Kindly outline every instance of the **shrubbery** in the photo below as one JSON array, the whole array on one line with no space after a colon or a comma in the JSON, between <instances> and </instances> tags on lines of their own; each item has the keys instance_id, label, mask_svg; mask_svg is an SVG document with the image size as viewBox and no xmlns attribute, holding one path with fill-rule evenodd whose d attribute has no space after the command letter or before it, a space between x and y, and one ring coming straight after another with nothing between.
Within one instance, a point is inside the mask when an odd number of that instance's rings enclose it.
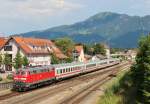
<instances>
[{"instance_id":1,"label":"shrubbery","mask_svg":"<svg viewBox=\"0 0 150 104\"><path fill-rule=\"evenodd\" d=\"M7 77L7 79L12 80L13 79L13 75L12 74L8 74Z\"/></svg>"},{"instance_id":2,"label":"shrubbery","mask_svg":"<svg viewBox=\"0 0 150 104\"><path fill-rule=\"evenodd\" d=\"M3 80L1 76L0 79L1 82Z\"/></svg>"}]
</instances>

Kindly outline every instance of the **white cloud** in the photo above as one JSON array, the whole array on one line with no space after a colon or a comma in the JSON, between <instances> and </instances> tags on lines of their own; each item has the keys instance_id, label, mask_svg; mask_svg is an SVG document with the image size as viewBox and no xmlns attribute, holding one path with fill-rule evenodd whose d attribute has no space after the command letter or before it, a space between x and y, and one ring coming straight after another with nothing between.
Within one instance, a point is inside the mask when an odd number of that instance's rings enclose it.
<instances>
[{"instance_id":1,"label":"white cloud","mask_svg":"<svg viewBox=\"0 0 150 104\"><path fill-rule=\"evenodd\" d=\"M15 18L19 16L20 18L20 16L24 17L33 16L45 16L56 15L56 14L69 12L75 10L76 10L83 7L82 5L74 3L64 0L0 0L0 15L1 13L0 17L1 17L5 16L3 17L11 16L11 18L15 17Z\"/></svg>"},{"instance_id":2,"label":"white cloud","mask_svg":"<svg viewBox=\"0 0 150 104\"><path fill-rule=\"evenodd\" d=\"M135 9L139 9L140 8L141 10L146 8L146 9L150 9L150 0L131 0L132 4L131 7ZM140 7L141 7L141 8Z\"/></svg>"}]
</instances>

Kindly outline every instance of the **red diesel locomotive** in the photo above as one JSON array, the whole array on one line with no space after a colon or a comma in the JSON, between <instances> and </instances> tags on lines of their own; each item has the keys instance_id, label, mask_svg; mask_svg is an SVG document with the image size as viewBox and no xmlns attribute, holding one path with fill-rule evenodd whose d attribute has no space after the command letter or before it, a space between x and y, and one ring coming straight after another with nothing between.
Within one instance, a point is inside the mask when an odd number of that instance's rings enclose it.
<instances>
[{"instance_id":1,"label":"red diesel locomotive","mask_svg":"<svg viewBox=\"0 0 150 104\"><path fill-rule=\"evenodd\" d=\"M20 91L24 91L33 88L43 85L51 83L57 80L62 79L68 77L74 76L80 74L89 72L94 71L98 69L103 69L101 68L107 67L118 64L121 61L118 59L104 59L106 60L94 61L93 61L85 63L73 63L63 64L47 66L31 67L23 68L18 70L14 75L13 89Z\"/></svg>"},{"instance_id":2,"label":"red diesel locomotive","mask_svg":"<svg viewBox=\"0 0 150 104\"><path fill-rule=\"evenodd\" d=\"M55 70L53 66L41 66L43 67L38 67L30 68L32 67L21 69L19 69L14 75L14 79L13 88L19 90L19 91L26 90L30 88L34 88L41 85L49 83L53 81L54 81L55 77Z\"/></svg>"}]
</instances>

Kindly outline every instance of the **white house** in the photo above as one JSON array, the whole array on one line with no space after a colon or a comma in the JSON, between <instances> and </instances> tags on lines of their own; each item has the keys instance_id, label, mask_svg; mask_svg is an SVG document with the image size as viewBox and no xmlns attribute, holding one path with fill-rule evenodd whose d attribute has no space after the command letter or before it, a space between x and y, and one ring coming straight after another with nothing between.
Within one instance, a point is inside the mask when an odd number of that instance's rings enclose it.
<instances>
[{"instance_id":1,"label":"white house","mask_svg":"<svg viewBox=\"0 0 150 104\"><path fill-rule=\"evenodd\" d=\"M67 57L55 46L55 45L51 40L45 39L32 38L28 38L13 36L15 37L10 37L1 48L1 54L3 54L8 53L13 62L14 57L15 58L18 51L20 52L22 56L26 56L28 59L30 64L28 64L32 66L41 65L49 65L51 64L51 60L50 53L54 53L59 59L63 59ZM10 66L5 68L6 71L13 71L15 70L12 66L10 67Z\"/></svg>"},{"instance_id":2,"label":"white house","mask_svg":"<svg viewBox=\"0 0 150 104\"><path fill-rule=\"evenodd\" d=\"M84 50L82 45L77 45L75 46L75 50L77 57L77 61L82 62L84 62L85 61Z\"/></svg>"}]
</instances>

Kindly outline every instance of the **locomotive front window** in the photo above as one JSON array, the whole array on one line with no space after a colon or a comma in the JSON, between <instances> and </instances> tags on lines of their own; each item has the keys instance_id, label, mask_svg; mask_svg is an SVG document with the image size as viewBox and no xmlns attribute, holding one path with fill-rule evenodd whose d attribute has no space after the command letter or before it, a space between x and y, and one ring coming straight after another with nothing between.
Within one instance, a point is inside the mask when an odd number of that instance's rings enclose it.
<instances>
[{"instance_id":1,"label":"locomotive front window","mask_svg":"<svg viewBox=\"0 0 150 104\"><path fill-rule=\"evenodd\" d=\"M17 70L16 75L19 75L21 73L18 71Z\"/></svg>"},{"instance_id":2,"label":"locomotive front window","mask_svg":"<svg viewBox=\"0 0 150 104\"><path fill-rule=\"evenodd\" d=\"M33 73L37 73L37 71L35 70L33 70ZM43 69L42 71L44 71Z\"/></svg>"},{"instance_id":3,"label":"locomotive front window","mask_svg":"<svg viewBox=\"0 0 150 104\"><path fill-rule=\"evenodd\" d=\"M23 70L21 73L21 75L25 75L26 74Z\"/></svg>"}]
</instances>

